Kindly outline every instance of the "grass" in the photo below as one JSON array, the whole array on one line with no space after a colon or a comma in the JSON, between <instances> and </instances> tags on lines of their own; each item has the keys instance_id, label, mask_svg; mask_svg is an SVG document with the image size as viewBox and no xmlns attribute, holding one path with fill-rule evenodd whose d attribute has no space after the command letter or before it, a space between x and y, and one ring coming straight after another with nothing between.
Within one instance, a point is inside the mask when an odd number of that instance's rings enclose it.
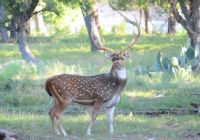
<instances>
[{"instance_id":1,"label":"grass","mask_svg":"<svg viewBox=\"0 0 200 140\"><path fill-rule=\"evenodd\" d=\"M108 72L110 68L111 62L105 58L104 53L91 53L89 47L89 42L86 35L82 34L78 35L68 35L63 33L45 37L39 36L30 38L29 43L31 49L33 53L40 61L37 66L30 66L23 61L20 55L16 44L4 44L0 43L0 97L0 127L17 132L23 140L64 139L54 135L47 112L51 105L51 100L45 91L44 86L45 80L49 77L56 74L65 73L87 75L91 75ZM186 43L187 37L182 34L174 36L160 35L146 35L141 37L140 41L130 52L127 60L128 82L121 99L116 109L116 114L114 125L115 134L111 137L107 131L107 124L105 115L101 113L94 128L93 139L148 139L152 138L159 139L169 139L173 140L178 139L199 139L199 117L194 115L163 115L155 117L142 115L133 115L135 111L149 111L163 109L184 109L189 113L194 111L189 103L199 103L199 97L191 94L198 93L200 89L200 78L189 75L183 77L173 78L168 75L151 77L144 75L139 75L135 74L135 69L139 66L153 67L158 51L162 50L167 57L178 56L180 47ZM68 139L89 139L85 135L86 128L89 120L89 116L86 110L78 106L74 106L66 110L66 114L63 119L65 127L69 135ZM106 34L103 41L105 45L117 51L124 47L132 37L125 35L120 35Z\"/></svg>"},{"instance_id":2,"label":"grass","mask_svg":"<svg viewBox=\"0 0 200 140\"><path fill-rule=\"evenodd\" d=\"M129 114L130 115L116 115L114 122L115 133L112 137L108 132L107 124L106 122L106 118L104 115L100 115L97 120L94 128L92 136L89 138L97 140L108 139L126 139L130 140L135 139L146 139L151 138L160 139L167 140L165 139L171 140L175 140L179 139L184 140L193 139L197 139L199 138L197 134L200 128L200 117L191 115L183 116L176 116L166 115L158 117L141 116ZM1 125L10 130L13 130L22 136L20 140L26 140L28 139L35 140L33 139L42 140L67 139L55 135L52 130L49 118L45 115L25 114L6 114L0 113L0 121ZM85 134L87 127L89 119L89 115L68 115L63 118L64 126L68 134L68 139L89 139Z\"/></svg>"}]
</instances>

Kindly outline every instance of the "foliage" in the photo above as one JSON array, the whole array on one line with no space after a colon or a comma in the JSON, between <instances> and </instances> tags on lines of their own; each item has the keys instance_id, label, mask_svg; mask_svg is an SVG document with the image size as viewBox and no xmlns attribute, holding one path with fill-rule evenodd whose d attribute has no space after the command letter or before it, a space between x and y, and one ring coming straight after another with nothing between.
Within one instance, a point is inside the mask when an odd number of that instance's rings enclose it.
<instances>
[{"instance_id":1,"label":"foliage","mask_svg":"<svg viewBox=\"0 0 200 140\"><path fill-rule=\"evenodd\" d=\"M144 8L148 6L150 4L151 0L110 0L114 6L115 6L122 10L130 10L135 9Z\"/></svg>"},{"instance_id":2,"label":"foliage","mask_svg":"<svg viewBox=\"0 0 200 140\"><path fill-rule=\"evenodd\" d=\"M11 1L3 0L2 2L4 5L6 9L10 14L16 18L20 18L18 17L23 16L23 20L26 21L31 17L35 8L39 1L40 0L34 0L36 1L30 0L15 0Z\"/></svg>"},{"instance_id":3,"label":"foliage","mask_svg":"<svg viewBox=\"0 0 200 140\"><path fill-rule=\"evenodd\" d=\"M2 64L0 75L0 89L5 90L12 90L16 84L16 82L20 79L34 79L38 73L36 72L38 72L37 68L33 65L26 64L24 61L12 61L4 64ZM23 70L23 74L22 72Z\"/></svg>"},{"instance_id":4,"label":"foliage","mask_svg":"<svg viewBox=\"0 0 200 140\"><path fill-rule=\"evenodd\" d=\"M46 24L47 22L49 27L48 29L48 33L53 34L57 32L62 32L67 34L71 34L72 33L71 28L72 25L76 22L77 22L77 19L81 19L82 17L82 15L80 9L76 7L72 9L72 8L66 5L64 5L64 9L62 15L57 15L53 12L44 12L43 14L45 22Z\"/></svg>"},{"instance_id":5,"label":"foliage","mask_svg":"<svg viewBox=\"0 0 200 140\"><path fill-rule=\"evenodd\" d=\"M93 11L95 4L96 1L94 0L80 0L80 3L79 3L82 10L84 11L83 14L87 14L83 16L85 16L88 15L93 12Z\"/></svg>"},{"instance_id":6,"label":"foliage","mask_svg":"<svg viewBox=\"0 0 200 140\"><path fill-rule=\"evenodd\" d=\"M121 23L112 27L112 33L115 34L119 35L122 34L120 35L125 34L126 26L126 24L125 23Z\"/></svg>"}]
</instances>

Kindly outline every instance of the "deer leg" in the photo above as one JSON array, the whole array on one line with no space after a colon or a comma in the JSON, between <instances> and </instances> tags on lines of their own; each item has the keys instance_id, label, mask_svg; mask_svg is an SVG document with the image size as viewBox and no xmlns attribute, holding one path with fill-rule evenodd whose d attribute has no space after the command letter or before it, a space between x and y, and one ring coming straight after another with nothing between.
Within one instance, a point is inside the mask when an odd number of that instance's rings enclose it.
<instances>
[{"instance_id":1,"label":"deer leg","mask_svg":"<svg viewBox=\"0 0 200 140\"><path fill-rule=\"evenodd\" d=\"M67 104L61 104L57 102L56 102L54 106L49 112L49 113L52 123L54 129L56 134L59 135L60 135L60 131L64 137L65 136L67 135L64 129L60 120L63 112L67 106Z\"/></svg>"},{"instance_id":2,"label":"deer leg","mask_svg":"<svg viewBox=\"0 0 200 140\"><path fill-rule=\"evenodd\" d=\"M108 108L107 111L107 115L109 127L110 134L113 134L113 118L115 107L114 105L112 108Z\"/></svg>"},{"instance_id":3,"label":"deer leg","mask_svg":"<svg viewBox=\"0 0 200 140\"><path fill-rule=\"evenodd\" d=\"M60 120L61 120L62 115L67 106L66 102L65 104L60 104L59 107L59 111L57 111L58 125L58 127L61 132L63 136L67 136L67 134Z\"/></svg>"},{"instance_id":4,"label":"deer leg","mask_svg":"<svg viewBox=\"0 0 200 140\"><path fill-rule=\"evenodd\" d=\"M53 107L49 110L49 114L52 124L53 127L56 134L59 135L60 135L60 132L59 132L57 119L55 117L55 112L58 105L57 101L56 100L55 98L55 103Z\"/></svg>"},{"instance_id":5,"label":"deer leg","mask_svg":"<svg viewBox=\"0 0 200 140\"><path fill-rule=\"evenodd\" d=\"M91 114L91 118L87 131L87 135L91 135L91 129L97 117L100 107L97 106L96 108L94 105L94 107Z\"/></svg>"}]
</instances>

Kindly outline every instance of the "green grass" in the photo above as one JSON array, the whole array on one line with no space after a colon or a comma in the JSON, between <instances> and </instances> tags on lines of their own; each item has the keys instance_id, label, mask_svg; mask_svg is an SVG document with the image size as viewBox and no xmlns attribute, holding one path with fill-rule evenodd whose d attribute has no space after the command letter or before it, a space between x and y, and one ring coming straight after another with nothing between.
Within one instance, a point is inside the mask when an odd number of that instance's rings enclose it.
<instances>
[{"instance_id":1,"label":"green grass","mask_svg":"<svg viewBox=\"0 0 200 140\"><path fill-rule=\"evenodd\" d=\"M116 115L114 121L114 131L115 133L112 137L108 132L106 117L103 114L98 117L94 127L92 136L90 137L96 140L109 139L121 139L119 140L126 139L130 140L137 139L145 139L152 138L166 140L176 140L180 139L183 140L194 139L198 139L198 134L200 127L200 118L197 116L188 115L186 116L176 116L166 115L158 117L141 116L129 114L130 115ZM26 139L35 140L33 139L42 140L48 140L63 139L61 140L67 139L55 135L51 127L50 120L46 115L24 114L8 114L0 113L0 121L1 125L8 129L16 132L22 136L20 140L28 140ZM68 139L87 139L90 138L86 136L86 131L89 119L89 115L68 115L63 118L64 126L68 134Z\"/></svg>"},{"instance_id":2,"label":"green grass","mask_svg":"<svg viewBox=\"0 0 200 140\"><path fill-rule=\"evenodd\" d=\"M49 77L56 74L65 73L87 75L92 75L107 72L109 71L111 63L104 55L104 53L91 53L89 47L89 42L86 35L82 34L78 35L68 35L65 33L60 33L47 37L37 36L29 39L29 44L33 53L40 61L38 66L30 66L23 61L20 55L16 44L0 44L0 97L0 127L8 129L18 133L22 139L26 140L60 139L53 132L48 115L48 110L52 105L51 100L45 91L44 86L45 80ZM180 47L186 43L187 39L186 35L177 35L173 36L161 35L146 35L141 37L140 41L130 52L127 60L128 82L121 99L116 109L116 114L114 126L115 134L111 137L107 131L107 122L104 114L100 115L94 128L94 133L92 137L95 139L147 139L153 137L157 139L198 139L199 126L199 117L194 115L166 115L155 117L140 115L132 115L131 113L142 111L153 111L161 109L184 109L189 113L194 110L189 104L194 102L199 103L200 97L192 95L191 94L200 92L200 78L187 75L183 77L173 78L168 75L153 77L151 78L146 75L136 75L134 71L139 66L153 67L158 51L163 51L165 56L171 57L179 55ZM85 135L85 133L89 119L88 115L84 109L78 106L74 106L66 110L66 114L63 119L65 127L69 135L69 139L89 139ZM117 51L126 46L127 42L131 39L131 36L121 35L106 34L103 41L105 45ZM77 115L68 115L73 113Z\"/></svg>"}]
</instances>

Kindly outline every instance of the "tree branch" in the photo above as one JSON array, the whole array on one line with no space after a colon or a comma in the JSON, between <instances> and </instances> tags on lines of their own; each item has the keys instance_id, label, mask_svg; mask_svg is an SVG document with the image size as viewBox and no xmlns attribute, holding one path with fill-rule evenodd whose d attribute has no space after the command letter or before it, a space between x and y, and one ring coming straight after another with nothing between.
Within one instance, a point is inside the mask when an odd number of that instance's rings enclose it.
<instances>
[{"instance_id":1,"label":"tree branch","mask_svg":"<svg viewBox=\"0 0 200 140\"><path fill-rule=\"evenodd\" d=\"M39 11L34 12L32 15L35 15L42 12L47 11L47 9L45 8L43 9L42 9Z\"/></svg>"},{"instance_id":2,"label":"tree branch","mask_svg":"<svg viewBox=\"0 0 200 140\"><path fill-rule=\"evenodd\" d=\"M118 14L119 14L129 23L137 27L138 27L138 23L132 20L131 20L122 13L115 7L114 7L110 1L111 0L107 1L109 2L109 6L114 10L118 12Z\"/></svg>"},{"instance_id":3,"label":"tree branch","mask_svg":"<svg viewBox=\"0 0 200 140\"><path fill-rule=\"evenodd\" d=\"M39 2L39 0L32 0L32 1L29 7L26 11L25 14L26 12L26 16L25 21L28 21L32 16L35 9Z\"/></svg>"},{"instance_id":4,"label":"tree branch","mask_svg":"<svg viewBox=\"0 0 200 140\"><path fill-rule=\"evenodd\" d=\"M184 27L187 32L188 32L189 36L193 36L195 33L192 29L191 27L185 19L180 15L176 6L177 4L177 0L170 0L170 3L172 8L172 12L174 16L177 21L178 22Z\"/></svg>"},{"instance_id":5,"label":"tree branch","mask_svg":"<svg viewBox=\"0 0 200 140\"><path fill-rule=\"evenodd\" d=\"M186 19L190 25L191 27L191 7L188 7L188 6L187 2L182 2L182 0L178 0L180 4L181 10L184 15Z\"/></svg>"}]
</instances>

